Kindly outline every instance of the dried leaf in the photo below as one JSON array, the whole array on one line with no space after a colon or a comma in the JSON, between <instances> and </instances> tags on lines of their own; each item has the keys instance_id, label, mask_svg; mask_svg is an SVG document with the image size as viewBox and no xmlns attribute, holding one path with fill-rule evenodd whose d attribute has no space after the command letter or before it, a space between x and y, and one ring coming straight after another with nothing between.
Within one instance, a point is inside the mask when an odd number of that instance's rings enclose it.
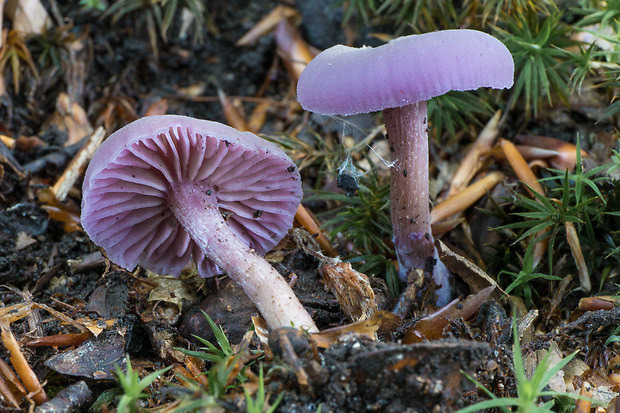
<instances>
[{"instance_id":1,"label":"dried leaf","mask_svg":"<svg viewBox=\"0 0 620 413\"><path fill-rule=\"evenodd\" d=\"M381 327L383 323L395 322L399 317L388 311L376 311L370 318L343 326L327 329L317 333L312 333L310 336L318 348L327 348L336 343L343 337L353 334L362 336L375 341L375 334Z\"/></svg>"},{"instance_id":2,"label":"dried leaf","mask_svg":"<svg viewBox=\"0 0 620 413\"><path fill-rule=\"evenodd\" d=\"M0 134L0 139L9 149L13 149L16 145L16 140L12 138L5 135ZM1 96L1 92L0 94Z\"/></svg>"},{"instance_id":3,"label":"dried leaf","mask_svg":"<svg viewBox=\"0 0 620 413\"><path fill-rule=\"evenodd\" d=\"M433 237L435 237L440 235L451 231L459 225L465 221L465 218L461 218L446 220L440 221L442 222L433 223L431 227Z\"/></svg>"},{"instance_id":4,"label":"dried leaf","mask_svg":"<svg viewBox=\"0 0 620 413\"><path fill-rule=\"evenodd\" d=\"M4 379L1 373L0 375L0 396L5 400L9 402L15 409L19 409L19 403L17 399L13 393L10 389L7 383Z\"/></svg>"},{"instance_id":5,"label":"dried leaf","mask_svg":"<svg viewBox=\"0 0 620 413\"><path fill-rule=\"evenodd\" d=\"M557 151L548 149L525 145L515 145L515 147L522 156L527 161L537 160L548 159L559 154ZM503 162L507 159L499 143L489 150L488 154L494 157L497 162Z\"/></svg>"},{"instance_id":6,"label":"dried leaf","mask_svg":"<svg viewBox=\"0 0 620 413\"><path fill-rule=\"evenodd\" d=\"M260 342L263 347L267 360L271 360L273 356L272 352L268 343L269 331L265 321L262 317L258 316L253 316L251 317L254 327L254 331Z\"/></svg>"},{"instance_id":7,"label":"dried leaf","mask_svg":"<svg viewBox=\"0 0 620 413\"><path fill-rule=\"evenodd\" d=\"M220 89L218 89L218 98L222 107L227 123L234 128L240 131L251 131L244 114L241 113L233 104L224 92Z\"/></svg>"},{"instance_id":8,"label":"dried leaf","mask_svg":"<svg viewBox=\"0 0 620 413\"><path fill-rule=\"evenodd\" d=\"M556 342L552 340L549 343L549 349L539 349L535 352L537 364L538 366L546 357L549 367L555 366L563 360L564 356L562 352L559 348ZM558 370L550 380L548 384L550 390L560 392L567 392L566 382L564 380L564 374L563 370Z\"/></svg>"},{"instance_id":9,"label":"dried leaf","mask_svg":"<svg viewBox=\"0 0 620 413\"><path fill-rule=\"evenodd\" d=\"M42 205L41 208L47 211L51 219L55 221L61 222L63 225L63 230L67 233L78 231L82 230L80 223L79 212L71 210L66 207L59 204L60 205Z\"/></svg>"},{"instance_id":10,"label":"dried leaf","mask_svg":"<svg viewBox=\"0 0 620 413\"><path fill-rule=\"evenodd\" d=\"M0 320L3 320L12 323L23 318L28 316L33 307L33 303L29 302L22 302L6 307L0 309Z\"/></svg>"},{"instance_id":11,"label":"dried leaf","mask_svg":"<svg viewBox=\"0 0 620 413\"><path fill-rule=\"evenodd\" d=\"M181 279L169 277L151 277L150 280L156 283L156 287L150 290L147 301L152 302L160 301L173 304L177 307L179 311L182 311L183 302L188 303L193 303L197 301L196 291L198 290L198 286L190 280Z\"/></svg>"},{"instance_id":12,"label":"dried leaf","mask_svg":"<svg viewBox=\"0 0 620 413\"><path fill-rule=\"evenodd\" d=\"M495 287L489 286L476 294L468 296L467 298L460 302L456 299L432 314L419 320L416 324L407 330L403 339L403 344L409 344L438 339L443 336L443 331L454 319L459 318L467 319L483 304L493 291Z\"/></svg>"},{"instance_id":13,"label":"dried leaf","mask_svg":"<svg viewBox=\"0 0 620 413\"><path fill-rule=\"evenodd\" d=\"M491 172L483 178L459 192L453 195L434 207L431 213L431 224L438 222L466 209L472 205L504 179L505 175L501 172Z\"/></svg>"},{"instance_id":14,"label":"dried leaf","mask_svg":"<svg viewBox=\"0 0 620 413\"><path fill-rule=\"evenodd\" d=\"M180 379L179 381L179 385L188 388L193 388L192 384L188 381L194 380L194 376L184 367L180 365L176 364L175 364L172 370L176 377L178 378L181 376L188 380Z\"/></svg>"},{"instance_id":15,"label":"dried leaf","mask_svg":"<svg viewBox=\"0 0 620 413\"><path fill-rule=\"evenodd\" d=\"M188 99L193 99L201 95L205 92L207 86L206 82L200 81L185 87L181 87L175 88L177 96L182 97Z\"/></svg>"},{"instance_id":16,"label":"dried leaf","mask_svg":"<svg viewBox=\"0 0 620 413\"><path fill-rule=\"evenodd\" d=\"M25 345L32 347L43 347L47 346L51 347L74 346L78 346L93 335L89 332L87 333L73 333L61 334L50 336L42 337L28 341Z\"/></svg>"},{"instance_id":17,"label":"dried leaf","mask_svg":"<svg viewBox=\"0 0 620 413\"><path fill-rule=\"evenodd\" d=\"M323 275L323 282L326 289L335 295L343 312L350 320L355 321L363 320L368 318L378 310L374 292L366 275L354 270L349 262L341 262L334 260L326 261L319 269L319 273Z\"/></svg>"},{"instance_id":18,"label":"dried leaf","mask_svg":"<svg viewBox=\"0 0 620 413\"><path fill-rule=\"evenodd\" d=\"M270 102L260 102L253 110L248 121L249 130L257 134L263 126L266 120L268 112L271 109L272 105Z\"/></svg>"},{"instance_id":19,"label":"dried leaf","mask_svg":"<svg viewBox=\"0 0 620 413\"><path fill-rule=\"evenodd\" d=\"M488 152L499 133L498 127L501 116L501 111L497 111L491 119L487 123L478 136L472 147L460 164L452 179L449 192L450 196L454 195L465 189L468 184L480 169Z\"/></svg>"},{"instance_id":20,"label":"dried leaf","mask_svg":"<svg viewBox=\"0 0 620 413\"><path fill-rule=\"evenodd\" d=\"M83 330L88 330L82 332L86 333L87 332L95 336L97 336L110 327L117 323L117 319L94 319L83 317L75 320L75 322L80 324Z\"/></svg>"},{"instance_id":21,"label":"dried leaf","mask_svg":"<svg viewBox=\"0 0 620 413\"><path fill-rule=\"evenodd\" d=\"M591 284L589 272L583 254L577 232L573 222L566 221L565 226L567 239L575 262L579 271L580 289L587 293L591 291Z\"/></svg>"},{"instance_id":22,"label":"dried leaf","mask_svg":"<svg viewBox=\"0 0 620 413\"><path fill-rule=\"evenodd\" d=\"M48 212L50 219L63 223L63 230L68 233L75 231L81 231L82 229L80 221L80 212L78 208L70 203L63 204L59 202L52 188L43 188L37 192L37 197L42 204L40 208Z\"/></svg>"},{"instance_id":23,"label":"dried leaf","mask_svg":"<svg viewBox=\"0 0 620 413\"><path fill-rule=\"evenodd\" d=\"M533 197L532 189L540 194L544 194L544 190L531 169L521 154L520 154L513 143L503 139L501 141L501 146L506 158L521 181L528 185L527 192ZM534 247L532 255L532 268L536 268L544 256L548 242L548 238L538 240ZM539 238L547 231L546 229L539 232L532 237L535 239Z\"/></svg>"},{"instance_id":24,"label":"dried leaf","mask_svg":"<svg viewBox=\"0 0 620 413\"><path fill-rule=\"evenodd\" d=\"M28 36L33 35L41 35L48 28L52 27L52 22L50 17L47 12L45 7L40 0L7 0L5 7L6 14L13 22L12 28Z\"/></svg>"},{"instance_id":25,"label":"dried leaf","mask_svg":"<svg viewBox=\"0 0 620 413\"><path fill-rule=\"evenodd\" d=\"M64 144L65 148L81 141L85 137L93 133L93 128L84 109L76 102L71 102L68 94L62 91L58 97L56 103L56 110L47 121L45 129L52 125L58 128L59 131L65 131L68 135L68 139Z\"/></svg>"},{"instance_id":26,"label":"dried leaf","mask_svg":"<svg viewBox=\"0 0 620 413\"><path fill-rule=\"evenodd\" d=\"M591 311L606 310L610 310L616 307L620 306L620 297L614 296L597 296L593 297L585 297L580 299L578 308L583 311Z\"/></svg>"},{"instance_id":27,"label":"dried leaf","mask_svg":"<svg viewBox=\"0 0 620 413\"><path fill-rule=\"evenodd\" d=\"M288 20L282 20L278 25L274 33L274 36L279 53L288 72L292 79L296 82L308 63L318 54L314 52L301 36L295 26L291 25Z\"/></svg>"},{"instance_id":28,"label":"dried leaf","mask_svg":"<svg viewBox=\"0 0 620 413\"><path fill-rule=\"evenodd\" d=\"M102 334L97 337L92 337L86 341L76 349L66 351L50 358L43 364L47 367L62 374L74 376L85 377L97 380L113 380L115 377L115 372L114 365L124 368L126 364L125 339L119 332L110 330L106 334Z\"/></svg>"},{"instance_id":29,"label":"dried leaf","mask_svg":"<svg viewBox=\"0 0 620 413\"><path fill-rule=\"evenodd\" d=\"M520 135L515 138L522 143L514 146L524 159L530 163L530 167L536 165L548 168L549 166L563 171L567 169L570 171L574 170L576 163L576 146L570 143L557 139L543 136L533 135ZM503 162L506 158L504 152L499 144L489 150L488 155L493 157L499 162ZM588 153L582 149L581 154L582 158L586 158L590 157Z\"/></svg>"},{"instance_id":30,"label":"dried leaf","mask_svg":"<svg viewBox=\"0 0 620 413\"><path fill-rule=\"evenodd\" d=\"M575 407L572 413L589 413L591 410L591 406L592 402L591 401L593 396L592 387L588 381L584 381L582 385L580 390L579 395L583 397L575 401Z\"/></svg>"},{"instance_id":31,"label":"dried leaf","mask_svg":"<svg viewBox=\"0 0 620 413\"><path fill-rule=\"evenodd\" d=\"M0 339L9 353L9 358L13 367L23 383L25 387L30 393L34 401L39 405L49 400L47 395L38 378L28 363L22 352L19 344L15 338L11 330L8 321L0 320Z\"/></svg>"},{"instance_id":32,"label":"dried leaf","mask_svg":"<svg viewBox=\"0 0 620 413\"><path fill-rule=\"evenodd\" d=\"M532 254L532 268L536 268L539 264L543 258L549 242L549 237L536 241ZM548 231L549 227L548 226L545 230L541 230L532 237L532 239L536 239L540 237Z\"/></svg>"},{"instance_id":33,"label":"dried leaf","mask_svg":"<svg viewBox=\"0 0 620 413\"><path fill-rule=\"evenodd\" d=\"M555 138L537 135L517 135L516 140L524 145L554 152L554 154L549 157L548 162L552 167L563 171L567 169L570 171L574 170L576 163L576 155L577 149L574 144ZM584 158L590 157L588 153L581 148L581 157Z\"/></svg>"},{"instance_id":34,"label":"dried leaf","mask_svg":"<svg viewBox=\"0 0 620 413\"><path fill-rule=\"evenodd\" d=\"M201 361L191 356L187 356L184 358L185 366L192 376L191 378L197 381L203 386L207 388L209 384L207 377L204 373L203 370L204 365Z\"/></svg>"},{"instance_id":35,"label":"dried leaf","mask_svg":"<svg viewBox=\"0 0 620 413\"><path fill-rule=\"evenodd\" d=\"M16 149L22 152L28 152L36 148L39 148L47 146L45 142L37 136L25 136L21 135L14 141L14 145Z\"/></svg>"},{"instance_id":36,"label":"dried leaf","mask_svg":"<svg viewBox=\"0 0 620 413\"><path fill-rule=\"evenodd\" d=\"M26 396L27 392L22 383L14 371L4 360L0 359L0 377L4 378L3 382L8 385L10 393L18 400Z\"/></svg>"},{"instance_id":37,"label":"dried leaf","mask_svg":"<svg viewBox=\"0 0 620 413\"><path fill-rule=\"evenodd\" d=\"M18 251L27 247L28 246L33 244L37 242L37 241L21 230L18 234L15 245L15 250Z\"/></svg>"},{"instance_id":38,"label":"dried leaf","mask_svg":"<svg viewBox=\"0 0 620 413\"><path fill-rule=\"evenodd\" d=\"M479 267L472 262L451 250L440 240L435 240L439 258L450 271L465 281L473 293L477 293L492 285L493 289L493 298L500 299L508 296L499 286L495 280L488 275Z\"/></svg>"},{"instance_id":39,"label":"dried leaf","mask_svg":"<svg viewBox=\"0 0 620 413\"><path fill-rule=\"evenodd\" d=\"M159 98L149 105L148 109L146 111L144 116L164 115L167 114L169 106L167 99L163 98Z\"/></svg>"},{"instance_id":40,"label":"dried leaf","mask_svg":"<svg viewBox=\"0 0 620 413\"><path fill-rule=\"evenodd\" d=\"M532 197L533 195L529 188L541 194L544 193L543 189L533 172L521 154L519 153L514 144L502 138L501 142L501 146L506 158L521 181L529 186L528 191Z\"/></svg>"},{"instance_id":41,"label":"dried leaf","mask_svg":"<svg viewBox=\"0 0 620 413\"><path fill-rule=\"evenodd\" d=\"M268 15L263 18L249 31L245 34L236 42L236 46L247 46L257 41L261 37L269 33L279 24L281 20L291 18L297 18L300 16L296 9L282 5L277 5Z\"/></svg>"}]
</instances>

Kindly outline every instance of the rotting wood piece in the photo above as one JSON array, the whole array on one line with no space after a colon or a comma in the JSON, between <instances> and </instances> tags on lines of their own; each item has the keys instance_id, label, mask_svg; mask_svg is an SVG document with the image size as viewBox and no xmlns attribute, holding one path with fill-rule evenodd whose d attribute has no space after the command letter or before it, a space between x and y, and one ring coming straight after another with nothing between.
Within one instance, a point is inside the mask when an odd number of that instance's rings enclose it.
<instances>
[{"instance_id":1,"label":"rotting wood piece","mask_svg":"<svg viewBox=\"0 0 620 413\"><path fill-rule=\"evenodd\" d=\"M85 381L80 381L63 389L51 400L43 404L35 409L35 413L48 413L71 412L79 409L87 404L92 399L92 393Z\"/></svg>"}]
</instances>

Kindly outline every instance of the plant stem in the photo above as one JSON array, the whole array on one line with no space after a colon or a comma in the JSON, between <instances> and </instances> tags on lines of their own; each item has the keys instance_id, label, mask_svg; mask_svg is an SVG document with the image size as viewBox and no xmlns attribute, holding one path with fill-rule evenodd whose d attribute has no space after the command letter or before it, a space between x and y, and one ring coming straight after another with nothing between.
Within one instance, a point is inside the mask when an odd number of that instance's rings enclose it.
<instances>
[{"instance_id":1,"label":"plant stem","mask_svg":"<svg viewBox=\"0 0 620 413\"><path fill-rule=\"evenodd\" d=\"M185 183L171 191L170 207L179 222L206 257L210 259L241 287L248 297L253 301L271 329L293 326L297 328L304 328L311 332L318 331L311 317L301 304L286 281L270 264L239 240L227 225L219 210L215 189L198 183Z\"/></svg>"},{"instance_id":2,"label":"plant stem","mask_svg":"<svg viewBox=\"0 0 620 413\"><path fill-rule=\"evenodd\" d=\"M399 278L405 282L413 268L419 268L432 273L436 284L441 287L437 290L439 306L448 302L451 294L449 282L449 272L439 260L432 235L430 220L428 137L427 128L427 105L425 100L405 106L387 109L383 113L390 149L394 163L391 175L391 216L393 228L393 239L399 264Z\"/></svg>"}]
</instances>

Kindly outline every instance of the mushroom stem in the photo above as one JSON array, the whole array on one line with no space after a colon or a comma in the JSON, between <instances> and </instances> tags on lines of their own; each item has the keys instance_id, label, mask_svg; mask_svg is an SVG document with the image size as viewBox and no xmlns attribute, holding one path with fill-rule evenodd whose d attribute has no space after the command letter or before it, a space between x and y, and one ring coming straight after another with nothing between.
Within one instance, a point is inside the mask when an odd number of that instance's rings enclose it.
<instances>
[{"instance_id":1,"label":"mushroom stem","mask_svg":"<svg viewBox=\"0 0 620 413\"><path fill-rule=\"evenodd\" d=\"M438 258L431 230L430 218L428 138L427 127L427 105L425 100L410 105L382 110L394 166L391 175L391 217L393 225L393 239L399 264L399 278L405 282L413 268L419 268L432 273L437 286L438 306L449 302L451 291L449 280L450 274Z\"/></svg>"},{"instance_id":2,"label":"mushroom stem","mask_svg":"<svg viewBox=\"0 0 620 413\"><path fill-rule=\"evenodd\" d=\"M204 254L235 281L255 304L271 329L292 326L314 332L318 331L311 317L301 304L286 281L271 265L247 246L242 243L229 228L219 210L215 189L207 185L190 182L182 184L173 190L169 199L169 205L181 225Z\"/></svg>"}]
</instances>

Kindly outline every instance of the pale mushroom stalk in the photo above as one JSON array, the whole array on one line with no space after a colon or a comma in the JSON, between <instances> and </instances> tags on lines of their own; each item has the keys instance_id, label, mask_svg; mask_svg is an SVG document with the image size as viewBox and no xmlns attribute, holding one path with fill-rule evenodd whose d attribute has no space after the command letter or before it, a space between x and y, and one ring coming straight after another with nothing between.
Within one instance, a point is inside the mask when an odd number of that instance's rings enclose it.
<instances>
[{"instance_id":1,"label":"pale mushroom stalk","mask_svg":"<svg viewBox=\"0 0 620 413\"><path fill-rule=\"evenodd\" d=\"M207 186L191 182L182 184L170 192L169 205L177 220L208 259L220 268L241 287L244 292L255 304L269 326L290 326L307 329L311 332L318 331L312 319L303 307L284 278L265 260L253 250L241 242L229 228L217 207L215 189ZM203 228L210 228L206 232Z\"/></svg>"},{"instance_id":2,"label":"pale mushroom stalk","mask_svg":"<svg viewBox=\"0 0 620 413\"><path fill-rule=\"evenodd\" d=\"M105 249L109 259L121 267L132 270L139 265L159 274L179 275L192 259L200 276L209 277L225 273L236 282L255 304L271 329L292 326L314 332L318 330L284 278L260 256L271 250L288 233L303 194L299 172L295 164L281 149L249 132L241 132L220 123L174 115L148 116L133 122L112 134L101 146L92 159L84 178L81 221L86 232L95 243Z\"/></svg>"},{"instance_id":3,"label":"pale mushroom stalk","mask_svg":"<svg viewBox=\"0 0 620 413\"><path fill-rule=\"evenodd\" d=\"M427 123L427 101L420 101L406 106L384 109L383 115L391 153L394 161L391 176L391 217L393 224L393 239L399 264L399 278L406 280L411 269L419 268L432 273L435 283L441 287L437 290L438 302L448 301L450 295L449 272L438 258L431 230L430 215L429 180L428 172L429 162ZM397 194L407 194L402 197Z\"/></svg>"}]
</instances>

